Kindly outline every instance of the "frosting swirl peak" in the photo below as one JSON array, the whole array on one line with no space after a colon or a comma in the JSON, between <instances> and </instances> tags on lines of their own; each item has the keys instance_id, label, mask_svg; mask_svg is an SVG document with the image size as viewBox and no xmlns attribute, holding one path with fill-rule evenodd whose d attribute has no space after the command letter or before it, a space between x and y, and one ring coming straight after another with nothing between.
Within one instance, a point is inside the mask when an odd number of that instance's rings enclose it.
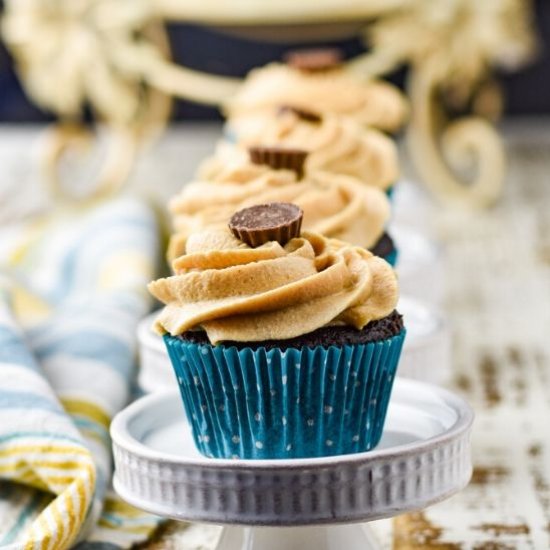
<instances>
[{"instance_id":1,"label":"frosting swirl peak","mask_svg":"<svg viewBox=\"0 0 550 550\"><path fill-rule=\"evenodd\" d=\"M289 202L298 205L304 212L302 228L367 248L375 244L382 234L390 215L389 201L383 192L373 187L363 186L356 178L322 172L307 173L303 179L299 179L295 172L288 170L273 170L266 166L245 162L241 164L226 166L213 180L192 182L184 187L180 193L172 199L169 205L176 233L171 239L169 257L174 258L183 253L185 241L190 234L211 227L225 227L227 221L235 211L260 203Z\"/></svg>"},{"instance_id":2,"label":"frosting swirl peak","mask_svg":"<svg viewBox=\"0 0 550 550\"><path fill-rule=\"evenodd\" d=\"M292 148L302 148L308 152L305 164L306 171L321 170L338 174L345 174L353 176L365 183L385 190L395 182L399 175L399 165L397 148L393 140L378 130L363 127L353 120L325 114L317 123L305 119L297 112L290 109L274 109L264 113L260 116L252 114L240 117L232 123L237 142L237 146L227 141L220 142L213 158L205 161L199 174L208 178L229 161L243 157L243 151L246 147L259 145Z\"/></svg>"},{"instance_id":3,"label":"frosting swirl peak","mask_svg":"<svg viewBox=\"0 0 550 550\"><path fill-rule=\"evenodd\" d=\"M186 254L176 259L173 264L175 275L149 283L149 291L166 305L156 321L157 330L175 335L200 327L205 330L212 344L227 341L258 341L294 338L330 324L344 324L360 329L373 320L380 319L390 314L395 307L398 295L396 276L389 264L364 249L316 234L306 233L288 242L284 247L273 241L253 249L232 236L227 229L212 229L190 236L186 244Z\"/></svg>"},{"instance_id":4,"label":"frosting swirl peak","mask_svg":"<svg viewBox=\"0 0 550 550\"><path fill-rule=\"evenodd\" d=\"M239 91L225 106L225 114L231 119L247 114L276 108L282 105L290 105L304 109L314 109L323 114L327 113L352 117L362 124L388 131L395 131L403 125L408 111L405 99L399 90L393 85L380 81L363 81L340 67L324 72L307 73L280 63L272 63L263 67L252 70Z\"/></svg>"}]
</instances>

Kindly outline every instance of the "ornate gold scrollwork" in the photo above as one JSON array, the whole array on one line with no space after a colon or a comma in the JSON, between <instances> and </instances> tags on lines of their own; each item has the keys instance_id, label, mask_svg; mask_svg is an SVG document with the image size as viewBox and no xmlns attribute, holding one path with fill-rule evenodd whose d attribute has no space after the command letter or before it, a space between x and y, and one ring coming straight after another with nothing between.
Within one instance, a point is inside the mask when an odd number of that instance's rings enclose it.
<instances>
[{"instance_id":1,"label":"ornate gold scrollwork","mask_svg":"<svg viewBox=\"0 0 550 550\"><path fill-rule=\"evenodd\" d=\"M502 142L492 123L503 102L493 86L478 87L494 67L514 68L527 59L534 49L534 37L529 28L529 4L521 0L447 0L418 2L388 14L367 30L366 38L373 51L353 61L351 69L371 74L387 72L402 64L410 65L407 89L411 104L411 119L407 132L408 150L423 182L439 199L448 204L476 207L488 207L500 196L505 172L505 155ZM441 100L442 91L453 87L460 92L462 103L469 98L474 110L486 115L467 114L455 119L449 117Z\"/></svg>"},{"instance_id":2,"label":"ornate gold scrollwork","mask_svg":"<svg viewBox=\"0 0 550 550\"><path fill-rule=\"evenodd\" d=\"M410 74L408 90L413 107L407 134L408 150L423 182L439 199L448 204L478 208L490 206L500 196L505 173L505 154L501 139L493 125L486 119L479 116L468 115L449 121L437 99L440 85L430 72L429 64L417 69Z\"/></svg>"},{"instance_id":3,"label":"ornate gold scrollwork","mask_svg":"<svg viewBox=\"0 0 550 550\"><path fill-rule=\"evenodd\" d=\"M322 11L317 3L278 2L276 7L251 1L240 9L211 9L216 0L185 2L174 0L7 0L2 32L15 59L22 82L35 103L60 115L60 126L52 131L44 161L49 184L59 196L67 196L59 168L63 157L76 146L80 151L90 147L94 134L82 124L82 113L86 105L111 133L110 145L96 174L95 198L117 191L130 173L141 143L161 130L169 119L170 97L179 97L217 106L238 90L240 80L205 74L171 63L163 23L168 19L224 24L255 25L278 22L347 21L359 18L372 20L365 32L371 51L349 62L348 69L365 78L383 75L403 64L410 65L408 89L412 105L412 118L407 134L408 148L423 181L443 202L480 207L489 205L499 197L504 174L504 155L500 139L489 119L471 115L452 120L445 115L440 92L458 83L463 95L477 97L472 91L494 66L515 67L532 53L534 42L529 23L530 9L525 0L374 0L362 2L327 0ZM483 107L483 99L479 93L476 101Z\"/></svg>"}]
</instances>

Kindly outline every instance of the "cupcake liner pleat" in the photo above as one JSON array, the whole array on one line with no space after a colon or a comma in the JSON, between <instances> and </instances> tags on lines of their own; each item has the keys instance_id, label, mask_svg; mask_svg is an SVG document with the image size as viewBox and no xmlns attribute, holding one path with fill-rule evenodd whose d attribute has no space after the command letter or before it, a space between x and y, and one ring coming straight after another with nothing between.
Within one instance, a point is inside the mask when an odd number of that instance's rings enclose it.
<instances>
[{"instance_id":1,"label":"cupcake liner pleat","mask_svg":"<svg viewBox=\"0 0 550 550\"><path fill-rule=\"evenodd\" d=\"M377 445L381 437L388 404L405 333L405 332L383 341L359 345L321 347L280 350L260 347L256 349L196 344L168 336L164 338L177 378L186 413L191 425L195 442L200 452L209 457L262 459L328 456L366 451Z\"/></svg>"}]
</instances>

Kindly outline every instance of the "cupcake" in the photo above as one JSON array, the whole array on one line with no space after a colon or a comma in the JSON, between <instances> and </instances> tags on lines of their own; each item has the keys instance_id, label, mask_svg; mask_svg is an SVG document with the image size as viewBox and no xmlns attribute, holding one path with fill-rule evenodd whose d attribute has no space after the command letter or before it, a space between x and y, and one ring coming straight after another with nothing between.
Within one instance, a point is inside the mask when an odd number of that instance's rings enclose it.
<instances>
[{"instance_id":1,"label":"cupcake","mask_svg":"<svg viewBox=\"0 0 550 550\"><path fill-rule=\"evenodd\" d=\"M363 185L354 177L318 171L303 171L309 155L302 150L261 147L254 147L249 150L250 158L227 165L210 180L193 182L185 186L180 193L170 201L169 208L172 215L175 233L170 241L169 258L173 259L183 253L187 236L208 227L224 227L234 211L259 203L267 203L275 201L296 203L304 212L304 229L379 252L378 242L386 242L385 228L390 216L390 207L386 195L377 188ZM395 247L388 251L386 246L383 256L392 259L395 254Z\"/></svg>"},{"instance_id":2,"label":"cupcake","mask_svg":"<svg viewBox=\"0 0 550 550\"><path fill-rule=\"evenodd\" d=\"M264 111L261 115L250 115L239 120L238 143L232 142L225 139L220 142L213 157L204 162L199 171L199 178L212 179L230 163L242 161L246 156L248 146L273 146L306 149L308 154L305 164L305 172L321 171L352 176L365 184L386 191L395 183L399 175L399 165L396 145L390 138L378 130L363 127L353 120L329 114L322 115L287 105Z\"/></svg>"},{"instance_id":3,"label":"cupcake","mask_svg":"<svg viewBox=\"0 0 550 550\"><path fill-rule=\"evenodd\" d=\"M165 305L154 325L163 336L176 376L197 447L206 456L222 458L240 457L254 459L316 457L367 451L379 442L405 333L401 317L395 310L399 291L394 271L386 262L362 248L316 234L301 231L302 213L298 207L285 202L246 208L232 216L229 228L212 228L188 237L185 254L173 261L174 275L151 283L148 290Z\"/></svg>"},{"instance_id":4,"label":"cupcake","mask_svg":"<svg viewBox=\"0 0 550 550\"><path fill-rule=\"evenodd\" d=\"M232 137L238 130L243 118L271 111L282 105L290 105L297 108L308 110L313 109L320 114L331 114L352 118L360 124L380 129L387 132L396 132L404 123L408 114L407 104L403 95L395 86L382 81L362 79L343 66L338 51L326 49L324 50L304 50L291 53L287 58L287 63L272 63L251 71L237 94L230 99L224 107L224 113L228 119L227 132Z\"/></svg>"}]
</instances>

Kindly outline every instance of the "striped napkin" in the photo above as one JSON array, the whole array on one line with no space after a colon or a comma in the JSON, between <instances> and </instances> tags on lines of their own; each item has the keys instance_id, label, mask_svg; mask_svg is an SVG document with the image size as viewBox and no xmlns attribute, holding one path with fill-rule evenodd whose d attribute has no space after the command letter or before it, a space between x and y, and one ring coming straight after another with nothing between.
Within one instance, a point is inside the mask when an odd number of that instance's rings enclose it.
<instances>
[{"instance_id":1,"label":"striped napkin","mask_svg":"<svg viewBox=\"0 0 550 550\"><path fill-rule=\"evenodd\" d=\"M150 305L145 286L153 278L158 254L158 231L153 211L137 199L124 198L95 208L60 212L0 230L0 452L0 548L27 549L64 549L79 543L79 548L111 549L126 548L150 535L160 521L119 501L110 489L112 469L110 440L108 431L111 417L129 402L134 375L136 323L147 313Z\"/></svg>"}]
</instances>

